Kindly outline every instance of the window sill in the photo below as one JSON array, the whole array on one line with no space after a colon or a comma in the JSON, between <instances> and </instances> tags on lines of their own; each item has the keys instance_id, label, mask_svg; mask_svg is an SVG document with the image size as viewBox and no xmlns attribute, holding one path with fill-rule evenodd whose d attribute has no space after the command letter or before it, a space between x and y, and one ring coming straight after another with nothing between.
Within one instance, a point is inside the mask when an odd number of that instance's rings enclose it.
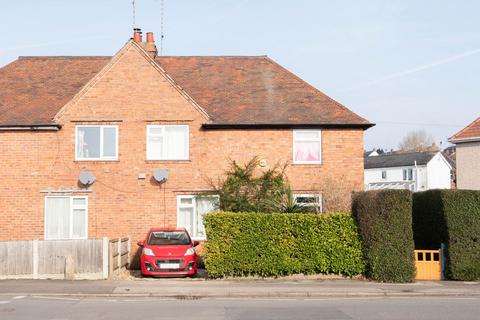
<instances>
[{"instance_id":1,"label":"window sill","mask_svg":"<svg viewBox=\"0 0 480 320\"><path fill-rule=\"evenodd\" d=\"M322 162L314 162L310 163L292 163L293 166L300 166L298 167L304 166L306 167L321 166L323 165Z\"/></svg>"},{"instance_id":2,"label":"window sill","mask_svg":"<svg viewBox=\"0 0 480 320\"><path fill-rule=\"evenodd\" d=\"M186 160L145 160L146 163L191 163L192 161L188 159Z\"/></svg>"},{"instance_id":3,"label":"window sill","mask_svg":"<svg viewBox=\"0 0 480 320\"><path fill-rule=\"evenodd\" d=\"M118 163L121 161L117 159L115 160L109 160L105 159L97 160L87 159L89 160L74 160L74 163L83 163L87 162L96 163Z\"/></svg>"}]
</instances>

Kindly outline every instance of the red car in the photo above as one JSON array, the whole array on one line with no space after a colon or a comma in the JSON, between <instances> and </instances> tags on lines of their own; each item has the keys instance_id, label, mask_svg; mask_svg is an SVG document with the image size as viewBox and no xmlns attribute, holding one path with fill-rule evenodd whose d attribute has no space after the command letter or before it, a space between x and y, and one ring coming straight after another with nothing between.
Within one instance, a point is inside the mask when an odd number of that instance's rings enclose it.
<instances>
[{"instance_id":1,"label":"red car","mask_svg":"<svg viewBox=\"0 0 480 320\"><path fill-rule=\"evenodd\" d=\"M168 228L157 228L149 230L146 240L137 243L142 249L140 258L142 275L147 276L194 276L197 272L197 256L194 247L198 245L199 241L192 241L186 229Z\"/></svg>"}]
</instances>

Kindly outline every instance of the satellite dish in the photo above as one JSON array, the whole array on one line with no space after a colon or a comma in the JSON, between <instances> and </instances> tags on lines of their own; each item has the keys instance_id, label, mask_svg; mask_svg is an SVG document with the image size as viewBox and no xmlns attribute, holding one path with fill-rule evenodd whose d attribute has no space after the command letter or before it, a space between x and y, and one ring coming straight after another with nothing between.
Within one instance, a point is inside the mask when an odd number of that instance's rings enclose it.
<instances>
[{"instance_id":1,"label":"satellite dish","mask_svg":"<svg viewBox=\"0 0 480 320\"><path fill-rule=\"evenodd\" d=\"M169 172L167 169L157 169L153 171L153 176L156 181L160 183L166 182L168 180Z\"/></svg>"},{"instance_id":2,"label":"satellite dish","mask_svg":"<svg viewBox=\"0 0 480 320\"><path fill-rule=\"evenodd\" d=\"M94 174L88 171L84 171L80 173L79 179L80 183L88 187L89 185L93 184L96 179L95 175Z\"/></svg>"}]
</instances>

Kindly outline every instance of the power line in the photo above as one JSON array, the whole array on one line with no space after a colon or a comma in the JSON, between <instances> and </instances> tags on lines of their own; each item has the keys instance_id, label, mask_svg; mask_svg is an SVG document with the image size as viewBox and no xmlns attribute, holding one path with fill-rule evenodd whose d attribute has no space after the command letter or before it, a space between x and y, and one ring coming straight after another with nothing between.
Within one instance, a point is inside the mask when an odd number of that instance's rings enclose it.
<instances>
[{"instance_id":1,"label":"power line","mask_svg":"<svg viewBox=\"0 0 480 320\"><path fill-rule=\"evenodd\" d=\"M408 125L425 126L429 126L448 127L464 127L464 125L453 124L435 123L425 123L405 122L385 121L373 121L374 123L379 124L383 124L402 125Z\"/></svg>"}]
</instances>

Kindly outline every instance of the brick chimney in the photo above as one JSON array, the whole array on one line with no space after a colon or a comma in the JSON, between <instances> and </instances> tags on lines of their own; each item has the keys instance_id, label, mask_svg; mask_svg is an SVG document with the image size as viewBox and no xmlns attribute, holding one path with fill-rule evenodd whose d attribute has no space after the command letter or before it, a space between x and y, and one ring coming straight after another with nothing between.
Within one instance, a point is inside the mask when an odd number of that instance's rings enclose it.
<instances>
[{"instance_id":1,"label":"brick chimney","mask_svg":"<svg viewBox=\"0 0 480 320\"><path fill-rule=\"evenodd\" d=\"M134 28L133 31L134 29L134 33L133 40L137 43L142 43L142 33L140 28Z\"/></svg>"},{"instance_id":2,"label":"brick chimney","mask_svg":"<svg viewBox=\"0 0 480 320\"><path fill-rule=\"evenodd\" d=\"M144 48L147 52L153 59L158 55L158 51L156 46L154 40L153 32L147 32L146 35L146 42L143 43Z\"/></svg>"}]
</instances>

